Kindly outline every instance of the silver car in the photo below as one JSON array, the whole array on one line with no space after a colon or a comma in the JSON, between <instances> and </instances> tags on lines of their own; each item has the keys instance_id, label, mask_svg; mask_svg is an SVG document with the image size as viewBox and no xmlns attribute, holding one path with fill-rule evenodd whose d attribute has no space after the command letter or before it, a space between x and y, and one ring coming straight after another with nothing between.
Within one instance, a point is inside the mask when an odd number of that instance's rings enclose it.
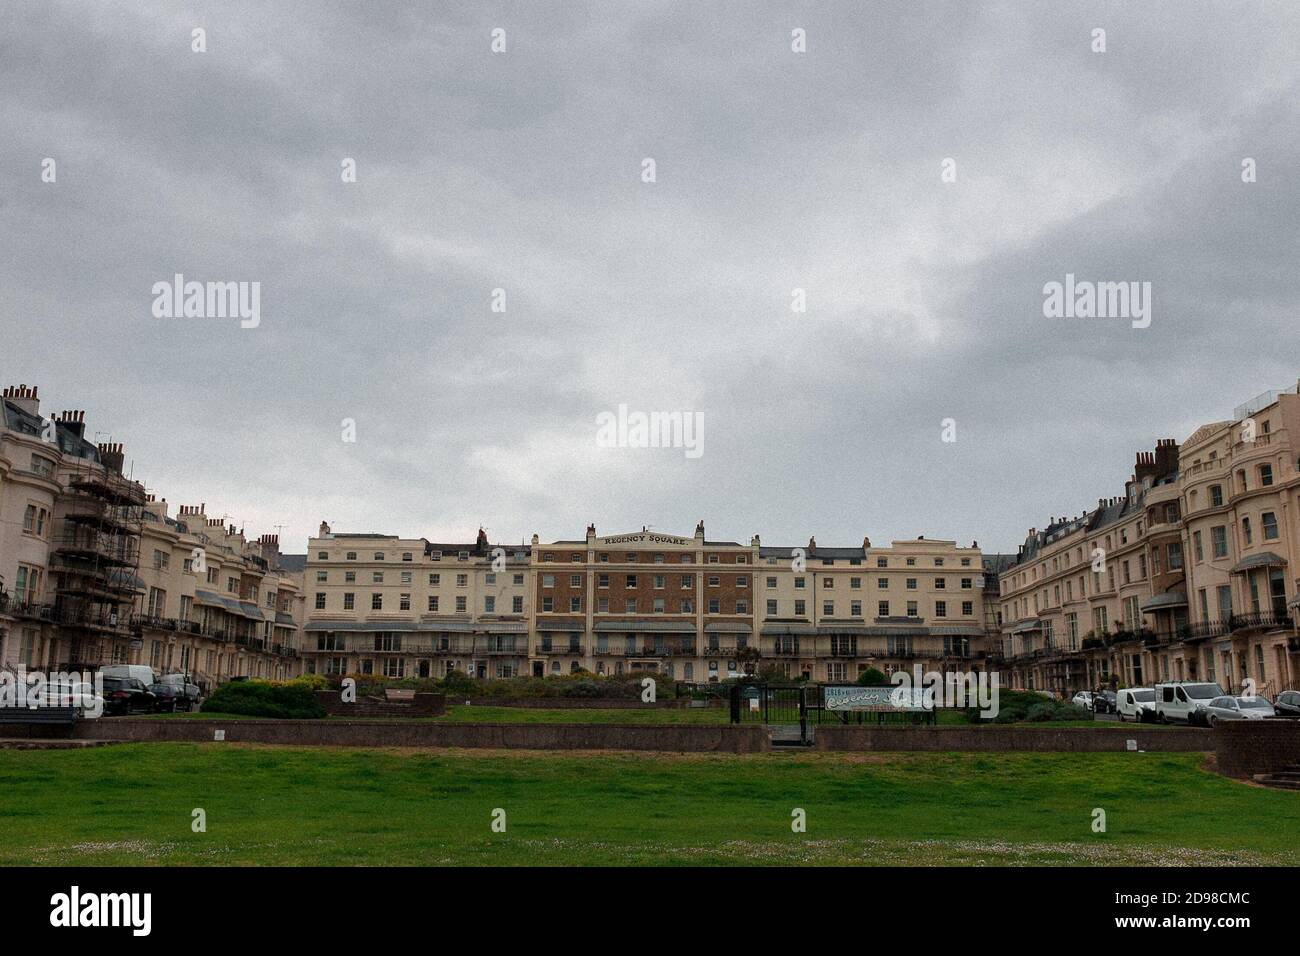
<instances>
[{"instance_id":1,"label":"silver car","mask_svg":"<svg viewBox=\"0 0 1300 956\"><path fill-rule=\"evenodd\" d=\"M1221 696L1212 700L1204 709L1209 725L1214 726L1219 720L1262 719L1275 716L1274 707L1262 697L1245 697Z\"/></svg>"}]
</instances>

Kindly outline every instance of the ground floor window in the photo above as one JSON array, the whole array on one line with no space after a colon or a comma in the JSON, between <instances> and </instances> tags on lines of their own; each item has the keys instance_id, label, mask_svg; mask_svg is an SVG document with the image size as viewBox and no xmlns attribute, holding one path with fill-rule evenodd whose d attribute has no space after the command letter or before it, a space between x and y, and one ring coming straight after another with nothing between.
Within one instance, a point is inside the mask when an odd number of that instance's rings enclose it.
<instances>
[{"instance_id":1,"label":"ground floor window","mask_svg":"<svg viewBox=\"0 0 1300 956\"><path fill-rule=\"evenodd\" d=\"M405 660L401 658L386 658L383 662L383 676L391 678L401 678L405 676Z\"/></svg>"}]
</instances>

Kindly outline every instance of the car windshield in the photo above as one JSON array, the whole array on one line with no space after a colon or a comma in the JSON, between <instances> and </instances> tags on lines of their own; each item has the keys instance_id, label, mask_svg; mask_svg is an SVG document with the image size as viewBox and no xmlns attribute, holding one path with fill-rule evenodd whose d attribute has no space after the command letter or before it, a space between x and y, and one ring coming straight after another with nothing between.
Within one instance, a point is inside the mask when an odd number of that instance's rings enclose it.
<instances>
[{"instance_id":1,"label":"car windshield","mask_svg":"<svg viewBox=\"0 0 1300 956\"><path fill-rule=\"evenodd\" d=\"M1135 702L1152 702L1156 699L1154 690L1147 690L1141 690L1133 691L1132 695Z\"/></svg>"},{"instance_id":2,"label":"car windshield","mask_svg":"<svg viewBox=\"0 0 1300 956\"><path fill-rule=\"evenodd\" d=\"M1221 689L1215 685L1204 684L1202 685L1189 685L1184 688L1189 697L1197 699L1211 699L1221 694Z\"/></svg>"},{"instance_id":3,"label":"car windshield","mask_svg":"<svg viewBox=\"0 0 1300 956\"><path fill-rule=\"evenodd\" d=\"M124 688L128 683L126 679L122 678L105 678L103 682L105 689L113 689L115 690Z\"/></svg>"},{"instance_id":4,"label":"car windshield","mask_svg":"<svg viewBox=\"0 0 1300 956\"><path fill-rule=\"evenodd\" d=\"M1260 709L1271 708L1270 703L1262 698L1257 697L1252 699L1242 698L1238 698L1238 702L1242 708L1253 708Z\"/></svg>"}]
</instances>

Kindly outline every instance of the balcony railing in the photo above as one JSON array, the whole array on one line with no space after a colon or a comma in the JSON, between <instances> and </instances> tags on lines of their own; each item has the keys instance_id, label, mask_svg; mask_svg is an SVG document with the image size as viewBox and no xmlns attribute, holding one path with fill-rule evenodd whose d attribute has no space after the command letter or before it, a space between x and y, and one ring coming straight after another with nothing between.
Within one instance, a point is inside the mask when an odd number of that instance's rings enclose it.
<instances>
[{"instance_id":1,"label":"balcony railing","mask_svg":"<svg viewBox=\"0 0 1300 956\"><path fill-rule=\"evenodd\" d=\"M594 651L594 655L601 656L640 657L645 658L680 657L691 657L698 656L696 649L693 645L637 645L629 646L621 643L611 644L605 647L598 644Z\"/></svg>"},{"instance_id":2,"label":"balcony railing","mask_svg":"<svg viewBox=\"0 0 1300 956\"><path fill-rule=\"evenodd\" d=\"M1240 615L1233 615L1230 620L1232 631L1263 628L1291 627L1293 623L1288 615L1282 610L1253 612Z\"/></svg>"},{"instance_id":3,"label":"balcony railing","mask_svg":"<svg viewBox=\"0 0 1300 956\"><path fill-rule=\"evenodd\" d=\"M1227 635L1231 629L1230 623L1223 621L1207 621L1182 624L1175 629L1178 639L1188 643Z\"/></svg>"},{"instance_id":4,"label":"balcony railing","mask_svg":"<svg viewBox=\"0 0 1300 956\"><path fill-rule=\"evenodd\" d=\"M17 617L39 620L53 620L53 606L41 603L34 600L36 595L32 592L0 592L0 613L5 613Z\"/></svg>"},{"instance_id":5,"label":"balcony railing","mask_svg":"<svg viewBox=\"0 0 1300 956\"><path fill-rule=\"evenodd\" d=\"M527 641L520 641L515 644L501 644L489 645L479 650L479 652L488 656L525 656L528 652Z\"/></svg>"},{"instance_id":6,"label":"balcony railing","mask_svg":"<svg viewBox=\"0 0 1300 956\"><path fill-rule=\"evenodd\" d=\"M541 655L581 655L585 653L583 645L579 644L541 644L535 649L535 653Z\"/></svg>"}]
</instances>

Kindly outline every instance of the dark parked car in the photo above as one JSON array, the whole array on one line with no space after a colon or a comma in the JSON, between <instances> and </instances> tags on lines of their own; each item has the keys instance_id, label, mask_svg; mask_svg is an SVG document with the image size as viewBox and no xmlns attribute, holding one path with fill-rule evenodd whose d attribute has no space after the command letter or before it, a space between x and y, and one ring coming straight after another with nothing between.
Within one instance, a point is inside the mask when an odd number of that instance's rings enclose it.
<instances>
[{"instance_id":1,"label":"dark parked car","mask_svg":"<svg viewBox=\"0 0 1300 956\"><path fill-rule=\"evenodd\" d=\"M135 712L150 712L156 709L156 696L140 680L133 678L103 678L103 695L106 714L123 715Z\"/></svg>"},{"instance_id":2,"label":"dark parked car","mask_svg":"<svg viewBox=\"0 0 1300 956\"><path fill-rule=\"evenodd\" d=\"M1106 690L1095 692L1093 700L1096 713L1116 713L1117 707L1117 696L1114 691Z\"/></svg>"},{"instance_id":3,"label":"dark parked car","mask_svg":"<svg viewBox=\"0 0 1300 956\"><path fill-rule=\"evenodd\" d=\"M1277 717L1283 717L1300 718L1300 691L1294 690L1290 690L1280 693L1274 702L1274 709Z\"/></svg>"},{"instance_id":4,"label":"dark parked car","mask_svg":"<svg viewBox=\"0 0 1300 956\"><path fill-rule=\"evenodd\" d=\"M159 683L169 685L175 688L178 692L175 709L190 711L197 707L202 695L200 687L193 683L189 682L184 674L175 673L163 676L159 679Z\"/></svg>"},{"instance_id":5,"label":"dark parked car","mask_svg":"<svg viewBox=\"0 0 1300 956\"><path fill-rule=\"evenodd\" d=\"M155 696L154 707L158 712L174 712L179 709L188 710L188 703L182 686L168 683L156 683L149 686L148 690Z\"/></svg>"}]
</instances>

